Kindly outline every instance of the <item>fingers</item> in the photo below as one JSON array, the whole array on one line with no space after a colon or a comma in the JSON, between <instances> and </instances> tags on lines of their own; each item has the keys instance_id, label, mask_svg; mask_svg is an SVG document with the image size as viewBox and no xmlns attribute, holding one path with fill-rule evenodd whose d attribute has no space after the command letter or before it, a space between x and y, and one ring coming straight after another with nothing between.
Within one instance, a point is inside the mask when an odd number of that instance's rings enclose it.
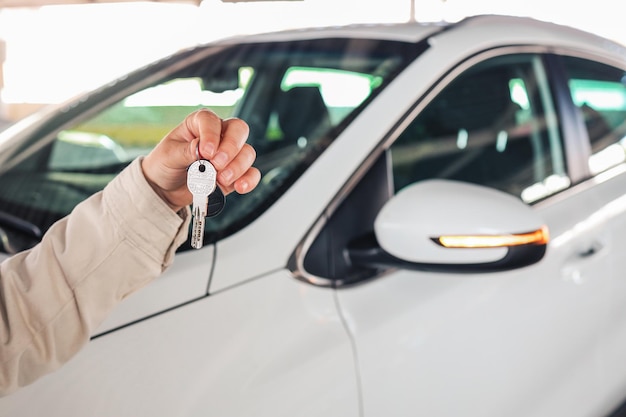
<instances>
[{"instance_id":1,"label":"fingers","mask_svg":"<svg viewBox=\"0 0 626 417\"><path fill-rule=\"evenodd\" d=\"M249 131L248 125L241 119L233 118L223 120L213 112L207 109L201 109L188 116L183 124L184 130L177 132L176 137L180 140L184 140L191 143L198 139L200 140L199 153L201 158L208 159L219 169L227 165L243 146L248 137ZM196 159L196 148L194 148L191 156Z\"/></svg>"},{"instance_id":2,"label":"fingers","mask_svg":"<svg viewBox=\"0 0 626 417\"><path fill-rule=\"evenodd\" d=\"M235 190L240 194L244 194L249 192L255 188L259 183L261 178L261 174L259 170L254 167L250 167L234 184Z\"/></svg>"},{"instance_id":3,"label":"fingers","mask_svg":"<svg viewBox=\"0 0 626 417\"><path fill-rule=\"evenodd\" d=\"M222 119L213 112L207 109L202 109L193 113L185 119L185 124L190 134L190 140L193 144L191 155L193 159L189 163L193 162L198 157L212 161L215 156L222 137L223 123ZM197 148L197 138L201 142ZM247 140L247 134L242 140ZM199 155L196 154L196 149L199 153Z\"/></svg>"},{"instance_id":4,"label":"fingers","mask_svg":"<svg viewBox=\"0 0 626 417\"><path fill-rule=\"evenodd\" d=\"M188 165L198 158L198 149L200 158L210 160L219 169L225 167L236 155L246 142L249 132L249 127L243 120L235 118L223 120L213 112L207 109L201 109L191 114L168 135L168 140L176 142L186 142L189 146L184 148L185 161ZM200 141L199 149L197 148L198 140Z\"/></svg>"},{"instance_id":5,"label":"fingers","mask_svg":"<svg viewBox=\"0 0 626 417\"><path fill-rule=\"evenodd\" d=\"M243 194L249 192L259 184L261 175L258 169L252 167L256 157L256 153L252 146L246 143L249 132L248 125L242 120L235 118L223 120L210 110L199 110L186 117L184 121L170 132L143 160L142 167L145 177L158 194L173 207L181 207L190 203L191 195L186 186L187 167L200 157L212 162L218 173L217 183L225 194L235 191Z\"/></svg>"},{"instance_id":6,"label":"fingers","mask_svg":"<svg viewBox=\"0 0 626 417\"><path fill-rule=\"evenodd\" d=\"M241 194L249 192L258 185L261 176L260 171L252 166L256 158L256 152L253 147L246 143L249 133L249 127L243 120L236 118L222 120L214 112L207 110L201 110L194 113L186 124L192 138L187 153L191 154L190 163L199 157L209 160L215 167L218 173L217 181L225 194L234 190Z\"/></svg>"},{"instance_id":7,"label":"fingers","mask_svg":"<svg viewBox=\"0 0 626 417\"><path fill-rule=\"evenodd\" d=\"M249 134L249 129L246 123L239 119L227 119L222 121L222 129L220 138L217 149L213 156L209 156L209 160L213 163L218 171L222 170L233 161L243 149ZM255 155L253 153L251 163ZM201 144L203 139L201 136Z\"/></svg>"},{"instance_id":8,"label":"fingers","mask_svg":"<svg viewBox=\"0 0 626 417\"><path fill-rule=\"evenodd\" d=\"M231 158L230 153L219 150L217 156L222 155L222 158L216 158L212 161L218 172L217 181L223 186L228 187L246 172L252 165L256 157L256 153L250 145L246 144L239 150L231 150L230 152L237 152Z\"/></svg>"},{"instance_id":9,"label":"fingers","mask_svg":"<svg viewBox=\"0 0 626 417\"><path fill-rule=\"evenodd\" d=\"M251 146L246 145L238 155L225 169L218 173L218 182L224 193L227 194L234 190L240 194L244 194L250 191L256 187L260 181L261 175L260 171L256 168L251 166L255 156L255 152Z\"/></svg>"},{"instance_id":10,"label":"fingers","mask_svg":"<svg viewBox=\"0 0 626 417\"><path fill-rule=\"evenodd\" d=\"M209 110L202 110L193 114L186 123L191 134L199 139L199 147L196 139L191 140L187 153L192 154L191 162L199 157L209 160L215 167L218 173L218 182L225 193L239 188L251 190L258 183L254 170L248 173L256 157L256 153L252 147L246 143L249 132L248 125L242 120L235 118L223 120ZM240 181L238 187L233 186L245 173L245 178Z\"/></svg>"}]
</instances>

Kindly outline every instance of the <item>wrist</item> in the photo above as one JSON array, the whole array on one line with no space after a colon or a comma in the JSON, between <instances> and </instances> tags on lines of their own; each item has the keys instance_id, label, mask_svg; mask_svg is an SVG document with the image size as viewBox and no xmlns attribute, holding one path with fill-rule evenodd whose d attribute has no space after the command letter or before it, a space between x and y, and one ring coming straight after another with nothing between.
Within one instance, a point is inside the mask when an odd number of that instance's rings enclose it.
<instances>
[{"instance_id":1,"label":"wrist","mask_svg":"<svg viewBox=\"0 0 626 417\"><path fill-rule=\"evenodd\" d=\"M168 192L159 186L157 182L153 178L149 166L149 160L147 163L147 157L143 157L140 164L143 175L146 181L157 196L168 206L175 212L178 212L184 207L177 204L173 203L169 196Z\"/></svg>"}]
</instances>

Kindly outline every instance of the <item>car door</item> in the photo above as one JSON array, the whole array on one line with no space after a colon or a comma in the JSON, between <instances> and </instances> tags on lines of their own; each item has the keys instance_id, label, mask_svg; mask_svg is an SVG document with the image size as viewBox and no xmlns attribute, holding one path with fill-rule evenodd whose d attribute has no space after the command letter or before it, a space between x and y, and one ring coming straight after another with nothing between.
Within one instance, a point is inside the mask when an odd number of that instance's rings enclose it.
<instances>
[{"instance_id":1,"label":"car door","mask_svg":"<svg viewBox=\"0 0 626 417\"><path fill-rule=\"evenodd\" d=\"M626 283L623 272L626 267L626 261L622 255L625 243L624 238L626 231L626 209L624 193L626 187L625 162L626 114L626 88L624 84L625 69L618 64L583 55L562 56L562 65L565 80L569 89L568 97L574 107L576 119L587 145L587 151L583 156L588 175L587 181L598 209L598 214L594 218L594 224L604 228L610 232L605 247L601 248L609 262L609 273L611 278L609 299L604 307L607 311L607 321L603 328L604 342L602 383L605 387L608 402L623 402L626 383L626 370L622 357L626 347L626 315L624 310L626 303ZM588 278L599 279L599 273Z\"/></svg>"},{"instance_id":2,"label":"car door","mask_svg":"<svg viewBox=\"0 0 626 417\"><path fill-rule=\"evenodd\" d=\"M463 63L430 94L390 136L382 153L317 235L299 266L300 274L311 281L324 276L337 288L337 299L351 335L358 362L365 416L393 415L466 416L579 416L603 413L601 375L603 357L602 334L612 287L606 247L609 237L605 228L588 226L599 212L589 187L574 185L571 178L578 175L568 152L568 131L557 115L560 106L548 83L548 71L540 54L528 52L511 54L489 52ZM534 265L498 272L439 272L426 269L387 268L377 269L358 268L346 258L345 248L351 238L371 230L378 211L388 196L416 182L434 178L475 183L511 194L531 206L549 228L552 238L544 258ZM473 215L460 210L460 217Z\"/></svg>"},{"instance_id":3,"label":"car door","mask_svg":"<svg viewBox=\"0 0 626 417\"><path fill-rule=\"evenodd\" d=\"M0 400L0 416L9 417L45 415L53 417L80 416L226 416L358 416L359 403L352 352L342 322L338 319L332 292L293 280L286 269L259 276L245 284L184 305L170 311L94 339L78 355L56 372Z\"/></svg>"}]
</instances>

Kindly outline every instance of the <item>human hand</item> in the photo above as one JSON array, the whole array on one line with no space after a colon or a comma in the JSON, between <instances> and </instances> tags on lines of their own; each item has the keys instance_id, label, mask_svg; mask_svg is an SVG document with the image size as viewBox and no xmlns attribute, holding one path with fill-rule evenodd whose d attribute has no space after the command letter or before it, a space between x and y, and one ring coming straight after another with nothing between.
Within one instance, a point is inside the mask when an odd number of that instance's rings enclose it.
<instances>
[{"instance_id":1,"label":"human hand","mask_svg":"<svg viewBox=\"0 0 626 417\"><path fill-rule=\"evenodd\" d=\"M217 172L217 183L225 195L233 191L243 194L250 192L258 185L261 175L259 170L252 166L257 154L252 146L246 143L249 131L248 125L242 120L236 118L222 119L210 110L203 109L190 114L176 127L162 139L160 143L141 161L144 175L156 193L171 207L176 211L192 203L192 196L186 185L188 166L199 158L195 150L198 150L200 158L209 160L215 167Z\"/></svg>"}]
</instances>

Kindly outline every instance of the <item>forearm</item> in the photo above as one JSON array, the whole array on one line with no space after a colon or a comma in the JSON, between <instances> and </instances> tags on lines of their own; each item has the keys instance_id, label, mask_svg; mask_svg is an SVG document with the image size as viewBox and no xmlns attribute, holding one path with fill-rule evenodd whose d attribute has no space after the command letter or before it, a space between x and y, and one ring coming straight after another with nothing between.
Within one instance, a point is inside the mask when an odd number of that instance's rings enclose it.
<instances>
[{"instance_id":1,"label":"forearm","mask_svg":"<svg viewBox=\"0 0 626 417\"><path fill-rule=\"evenodd\" d=\"M135 161L106 187L104 191L93 196L76 207L73 213L54 225L37 247L8 259L0 267L0 395L8 393L57 368L72 357L89 339L93 331L123 298L147 284L171 264L176 248L186 240L189 215L187 208L177 215L155 194L142 175L139 161Z\"/></svg>"}]
</instances>

